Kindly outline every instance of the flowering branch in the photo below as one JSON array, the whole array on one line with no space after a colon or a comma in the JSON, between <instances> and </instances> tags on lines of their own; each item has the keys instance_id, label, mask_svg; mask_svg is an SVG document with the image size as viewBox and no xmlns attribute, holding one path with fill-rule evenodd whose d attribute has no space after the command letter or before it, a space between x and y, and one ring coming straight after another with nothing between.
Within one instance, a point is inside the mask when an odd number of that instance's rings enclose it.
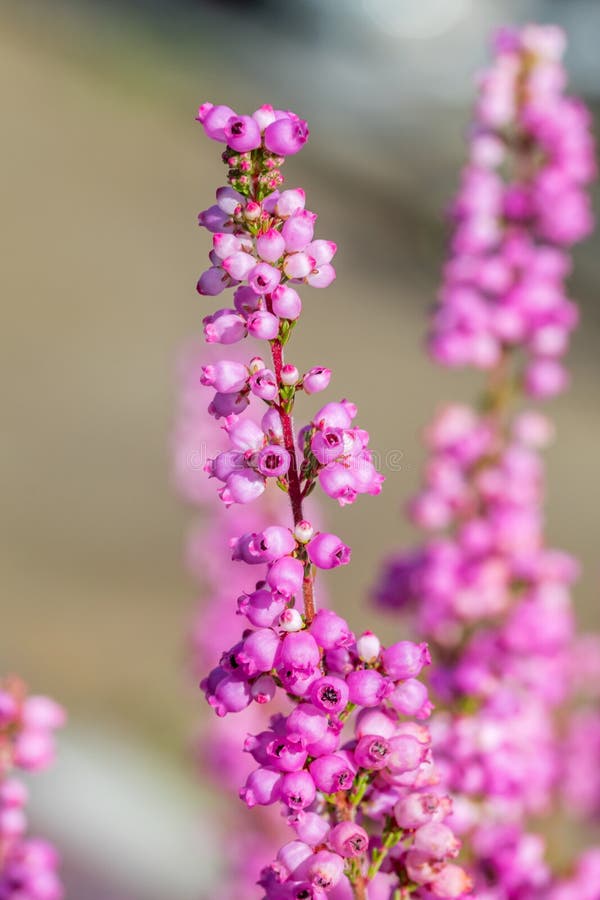
<instances>
[{"instance_id":1,"label":"flowering branch","mask_svg":"<svg viewBox=\"0 0 600 900\"><path fill-rule=\"evenodd\" d=\"M373 465L366 431L353 426L357 408L347 400L325 404L295 436L292 415L298 391L310 395L328 387L331 370L318 366L302 374L284 359L284 349L303 308L296 286L328 287L336 275L331 263L336 244L314 238L315 214L305 209L305 195L301 189L280 191L284 158L299 151L308 138L307 125L292 113L262 107L251 116L238 116L228 107L203 104L197 115L209 137L224 144L229 185L217 191L217 204L200 214L199 222L213 234L212 266L199 277L198 293L209 297L234 287L233 304L203 319L207 342L231 345L249 336L270 343L272 369L258 356L246 363L220 359L203 367L201 382L215 391L208 411L222 422L231 446L208 462L207 472L221 483L218 494L226 506L251 503L273 482L290 497L291 527L276 524L242 534L231 542L232 559L263 569L253 589L238 598L238 610L251 624L202 683L208 702L220 716L277 699L286 710L272 715L267 729L247 738L243 748L257 763L239 794L249 807L281 803L295 836L278 851L276 860L264 869L259 882L267 900L322 898L328 893L365 900L371 887L382 897L409 892L418 897L458 897L468 890L469 880L452 860L460 846L444 820L450 811L450 799L431 790L436 781L427 728L404 717L427 718L431 710L424 687L417 677L429 658L426 646L401 641L385 649L370 631L357 639L342 618L327 608L315 609L314 569L332 569L350 562L350 549L334 534L317 531L304 516L303 501L317 485L341 505L353 502L360 493L379 494L383 479ZM259 403L265 410L259 425L246 411Z\"/></svg>"},{"instance_id":2,"label":"flowering branch","mask_svg":"<svg viewBox=\"0 0 600 900\"><path fill-rule=\"evenodd\" d=\"M432 681L443 709L434 722L436 754L444 761L445 787L459 797L456 828L468 841L478 896L495 889L499 896L539 897L578 896L578 875L566 894L554 882L543 856L542 837L524 832L528 815L546 812L560 771L554 709L566 697L573 622L569 590L578 570L574 559L545 545L542 514L544 474L539 452L552 438L552 425L538 410L521 410L516 403L553 397L567 386L568 376L562 360L579 315L566 294L565 280L570 269L569 248L588 234L593 222L586 187L596 173L588 112L579 101L564 95L564 36L558 28L529 25L520 30L502 30L495 39L495 61L482 77L467 165L452 209L453 229L450 252L430 334L430 349L435 360L445 367L472 366L487 373L487 385L478 408L455 405L444 408L426 433L430 453L423 489L410 506L413 520L433 536L417 551L394 558L386 567L377 592L380 602L411 611L417 634L430 642L435 663Z\"/></svg>"}]
</instances>

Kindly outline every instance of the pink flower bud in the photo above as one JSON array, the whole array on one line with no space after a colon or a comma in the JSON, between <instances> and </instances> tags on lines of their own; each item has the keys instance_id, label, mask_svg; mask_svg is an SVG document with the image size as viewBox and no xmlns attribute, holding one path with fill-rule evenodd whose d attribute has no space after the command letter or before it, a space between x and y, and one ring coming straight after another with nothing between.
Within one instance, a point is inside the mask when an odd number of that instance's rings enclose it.
<instances>
[{"instance_id":1,"label":"pink flower bud","mask_svg":"<svg viewBox=\"0 0 600 900\"><path fill-rule=\"evenodd\" d=\"M281 235L284 239L285 249L288 253L304 250L308 244L312 241L314 230L315 215L311 212L307 210L300 210L293 215L286 219L283 225ZM312 268L316 262L316 258L312 257L314 261Z\"/></svg>"},{"instance_id":2,"label":"pink flower bud","mask_svg":"<svg viewBox=\"0 0 600 900\"><path fill-rule=\"evenodd\" d=\"M429 855L437 859L443 859L447 857L453 857L458 854L460 847L460 843L450 828L442 823L430 822L423 825L416 830L414 837L414 849Z\"/></svg>"},{"instance_id":3,"label":"pink flower bud","mask_svg":"<svg viewBox=\"0 0 600 900\"><path fill-rule=\"evenodd\" d=\"M286 557L278 560L269 567L266 578L267 582L272 589L288 599L301 593L304 574L304 565L300 560L290 557Z\"/></svg>"},{"instance_id":4,"label":"pink flower bud","mask_svg":"<svg viewBox=\"0 0 600 900\"><path fill-rule=\"evenodd\" d=\"M277 854L277 859L284 866L288 873L294 873L304 860L312 857L313 854L309 844L302 839L289 842L281 847ZM302 815L305 813L299 813L298 816Z\"/></svg>"},{"instance_id":5,"label":"pink flower bud","mask_svg":"<svg viewBox=\"0 0 600 900\"><path fill-rule=\"evenodd\" d=\"M350 630L347 622L333 611L326 609L320 609L313 620L310 627L310 633L321 647L326 650L350 646L354 641L354 635Z\"/></svg>"},{"instance_id":6,"label":"pink flower bud","mask_svg":"<svg viewBox=\"0 0 600 900\"><path fill-rule=\"evenodd\" d=\"M320 267L326 264L330 263L337 250L337 246L334 242L321 239L310 241L305 249L315 260L316 266Z\"/></svg>"},{"instance_id":7,"label":"pink flower bud","mask_svg":"<svg viewBox=\"0 0 600 900\"><path fill-rule=\"evenodd\" d=\"M431 664L431 657L426 643L418 644L408 641L400 641L384 650L382 655L384 671L395 680L399 680L417 676L425 665Z\"/></svg>"},{"instance_id":8,"label":"pink flower bud","mask_svg":"<svg viewBox=\"0 0 600 900\"><path fill-rule=\"evenodd\" d=\"M276 262L283 254L285 249L285 240L282 234L274 228L270 228L268 231L258 236L256 242L256 246L258 254L265 262L272 263Z\"/></svg>"},{"instance_id":9,"label":"pink flower bud","mask_svg":"<svg viewBox=\"0 0 600 900\"><path fill-rule=\"evenodd\" d=\"M213 235L213 248L218 257L223 260L238 253L242 250L242 245L240 239L232 234L219 232Z\"/></svg>"},{"instance_id":10,"label":"pink flower bud","mask_svg":"<svg viewBox=\"0 0 600 900\"><path fill-rule=\"evenodd\" d=\"M302 811L289 819L289 822L296 833L299 839L312 847L319 844L324 843L330 830L330 825L323 817L313 812Z\"/></svg>"},{"instance_id":11,"label":"pink flower bud","mask_svg":"<svg viewBox=\"0 0 600 900\"><path fill-rule=\"evenodd\" d=\"M308 274L306 280L309 286L320 289L327 288L336 279L336 272L334 267L328 264L319 264L314 267L312 272Z\"/></svg>"},{"instance_id":12,"label":"pink flower bud","mask_svg":"<svg viewBox=\"0 0 600 900\"><path fill-rule=\"evenodd\" d=\"M297 319L301 313L302 305L300 297L295 290L286 285L280 285L272 292L271 300L273 312L279 317L293 321Z\"/></svg>"},{"instance_id":13,"label":"pink flower bud","mask_svg":"<svg viewBox=\"0 0 600 900\"><path fill-rule=\"evenodd\" d=\"M421 719L427 718L431 713L433 706L429 700L426 686L420 681L414 678L410 678L396 686L388 699L391 705L399 712L404 715L415 717Z\"/></svg>"},{"instance_id":14,"label":"pink flower bud","mask_svg":"<svg viewBox=\"0 0 600 900\"><path fill-rule=\"evenodd\" d=\"M197 283L196 288L197 292L203 296L215 296L221 293L227 287L230 282L229 276L222 268L213 266L202 273Z\"/></svg>"},{"instance_id":15,"label":"pink flower bud","mask_svg":"<svg viewBox=\"0 0 600 900\"><path fill-rule=\"evenodd\" d=\"M368 669L351 672L347 677L347 682L350 693L350 701L360 706L369 707L377 706L390 692L393 688L392 684L382 676L378 671Z\"/></svg>"},{"instance_id":16,"label":"pink flower bud","mask_svg":"<svg viewBox=\"0 0 600 900\"><path fill-rule=\"evenodd\" d=\"M252 772L248 777L244 786L240 791L240 797L246 804L250 808L256 805L269 805L275 802L279 798L281 791L282 777L281 773L275 770L261 767Z\"/></svg>"},{"instance_id":17,"label":"pink flower bud","mask_svg":"<svg viewBox=\"0 0 600 900\"><path fill-rule=\"evenodd\" d=\"M229 309L222 309L203 319L204 331L205 339L207 343L219 343L227 345L238 342L246 336L246 320L237 311Z\"/></svg>"},{"instance_id":18,"label":"pink flower bud","mask_svg":"<svg viewBox=\"0 0 600 900\"><path fill-rule=\"evenodd\" d=\"M251 313L247 320L247 324L248 334L258 339L265 340L273 340L278 336L279 330L279 319L274 315L265 310L260 310Z\"/></svg>"},{"instance_id":19,"label":"pink flower bud","mask_svg":"<svg viewBox=\"0 0 600 900\"><path fill-rule=\"evenodd\" d=\"M247 469L248 470L235 471L228 477L224 487L219 490L219 495L223 502L228 506L234 503L244 504L251 502L261 495L265 489L265 483L264 478L260 473Z\"/></svg>"},{"instance_id":20,"label":"pink flower bud","mask_svg":"<svg viewBox=\"0 0 600 900\"><path fill-rule=\"evenodd\" d=\"M282 218L286 218L304 209L305 205L305 191L300 188L285 190L278 196L275 207L275 211L278 216Z\"/></svg>"},{"instance_id":21,"label":"pink flower bud","mask_svg":"<svg viewBox=\"0 0 600 900\"><path fill-rule=\"evenodd\" d=\"M241 281L246 278L251 271L256 267L256 259L250 254L240 250L225 258L222 263L223 268L231 278L237 281Z\"/></svg>"},{"instance_id":22,"label":"pink flower bud","mask_svg":"<svg viewBox=\"0 0 600 900\"><path fill-rule=\"evenodd\" d=\"M405 829L412 830L426 824L439 815L441 810L443 816L449 812L449 798L427 793L410 793L399 799L394 808L394 816L399 827Z\"/></svg>"},{"instance_id":23,"label":"pink flower bud","mask_svg":"<svg viewBox=\"0 0 600 900\"><path fill-rule=\"evenodd\" d=\"M276 654L279 648L279 637L271 628L262 628L250 633L244 640L240 650L234 655L238 666L245 674L251 677L261 673L269 672L273 668Z\"/></svg>"},{"instance_id":24,"label":"pink flower bud","mask_svg":"<svg viewBox=\"0 0 600 900\"><path fill-rule=\"evenodd\" d=\"M302 381L305 392L310 395L326 389L329 385L332 373L330 369L322 367L314 367L307 372L303 377Z\"/></svg>"},{"instance_id":25,"label":"pink flower bud","mask_svg":"<svg viewBox=\"0 0 600 900\"><path fill-rule=\"evenodd\" d=\"M287 633L280 645L280 654L278 660L278 665L296 672L310 673L317 668L320 660L320 655L318 646L312 635L305 631ZM292 716L301 708L297 707ZM274 566L279 565L275 562Z\"/></svg>"},{"instance_id":26,"label":"pink flower bud","mask_svg":"<svg viewBox=\"0 0 600 900\"><path fill-rule=\"evenodd\" d=\"M262 132L270 124L275 121L275 114L272 106L268 104L264 104L255 111L252 115Z\"/></svg>"},{"instance_id":27,"label":"pink flower bud","mask_svg":"<svg viewBox=\"0 0 600 900\"><path fill-rule=\"evenodd\" d=\"M260 589L248 595L244 594L238 598L238 611L247 617L250 623L256 627L270 627L277 621L283 610L285 601L280 597L276 597L269 590Z\"/></svg>"},{"instance_id":28,"label":"pink flower bud","mask_svg":"<svg viewBox=\"0 0 600 900\"><path fill-rule=\"evenodd\" d=\"M314 269L314 259L307 254L302 252L294 252L284 258L283 269L286 275L292 279L303 279Z\"/></svg>"},{"instance_id":29,"label":"pink flower bud","mask_svg":"<svg viewBox=\"0 0 600 900\"><path fill-rule=\"evenodd\" d=\"M472 880L466 872L458 866L454 864L448 864L441 869L435 876L431 882L429 888L433 896L450 900L454 898L460 898L469 893L473 886Z\"/></svg>"},{"instance_id":30,"label":"pink flower bud","mask_svg":"<svg viewBox=\"0 0 600 900\"><path fill-rule=\"evenodd\" d=\"M227 713L238 712L246 708L251 701L250 687L248 682L244 676L240 674L231 674L224 677L218 684L214 693L214 707L216 712L219 717L224 717Z\"/></svg>"}]
</instances>

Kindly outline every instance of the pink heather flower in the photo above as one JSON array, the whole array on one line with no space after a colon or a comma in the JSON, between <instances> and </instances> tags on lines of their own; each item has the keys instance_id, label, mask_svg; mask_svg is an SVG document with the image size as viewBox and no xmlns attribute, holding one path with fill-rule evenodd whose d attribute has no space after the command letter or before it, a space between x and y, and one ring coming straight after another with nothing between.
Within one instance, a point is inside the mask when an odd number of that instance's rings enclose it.
<instances>
[{"instance_id":1,"label":"pink heather flower","mask_svg":"<svg viewBox=\"0 0 600 900\"><path fill-rule=\"evenodd\" d=\"M312 812L302 811L291 818L290 823L294 829L299 839L311 847L325 842L330 830L330 824L321 816Z\"/></svg>"},{"instance_id":2,"label":"pink heather flower","mask_svg":"<svg viewBox=\"0 0 600 900\"><path fill-rule=\"evenodd\" d=\"M328 387L332 374L331 370L323 367L313 367L303 376L302 381L303 387L306 393L310 395L324 390Z\"/></svg>"},{"instance_id":3,"label":"pink heather flower","mask_svg":"<svg viewBox=\"0 0 600 900\"><path fill-rule=\"evenodd\" d=\"M311 685L310 692L310 697L313 704L319 709L325 712L330 713L338 712L344 709L348 703L349 695L349 690L344 680L332 675L320 677Z\"/></svg>"},{"instance_id":4,"label":"pink heather flower","mask_svg":"<svg viewBox=\"0 0 600 900\"><path fill-rule=\"evenodd\" d=\"M230 119L235 118L235 112L227 106L221 105L211 107L207 112L202 112L202 118L199 118L208 137L212 139L223 143L227 142L226 126ZM201 111L204 107L200 107L199 116Z\"/></svg>"},{"instance_id":5,"label":"pink heather flower","mask_svg":"<svg viewBox=\"0 0 600 900\"><path fill-rule=\"evenodd\" d=\"M276 561L270 566L266 576L266 580L270 588L288 599L301 593L304 574L304 567L300 559L287 556L282 559Z\"/></svg>"},{"instance_id":6,"label":"pink heather flower","mask_svg":"<svg viewBox=\"0 0 600 900\"><path fill-rule=\"evenodd\" d=\"M437 859L456 856L460 845L454 834L450 828L443 824L438 822L429 822L417 828L414 838L414 846L415 850L420 851Z\"/></svg>"},{"instance_id":7,"label":"pink heather flower","mask_svg":"<svg viewBox=\"0 0 600 900\"><path fill-rule=\"evenodd\" d=\"M342 877L344 869L344 860L338 855L325 850L321 850L314 855L308 862L308 875L311 883L327 891L335 887Z\"/></svg>"},{"instance_id":8,"label":"pink heather flower","mask_svg":"<svg viewBox=\"0 0 600 900\"><path fill-rule=\"evenodd\" d=\"M279 664L294 671L309 673L317 668L320 657L318 646L313 636L305 632L287 633L281 644Z\"/></svg>"},{"instance_id":9,"label":"pink heather flower","mask_svg":"<svg viewBox=\"0 0 600 900\"><path fill-rule=\"evenodd\" d=\"M209 343L234 344L240 341L246 336L247 330L246 320L238 313L234 310L230 309L223 309L210 316L205 317L203 321L205 340Z\"/></svg>"},{"instance_id":10,"label":"pink heather flower","mask_svg":"<svg viewBox=\"0 0 600 900\"><path fill-rule=\"evenodd\" d=\"M383 769L387 764L388 759L391 753L391 746L388 740L378 735L366 734L361 737L354 749L354 757L357 763L361 768L373 770Z\"/></svg>"},{"instance_id":11,"label":"pink heather flower","mask_svg":"<svg viewBox=\"0 0 600 900\"><path fill-rule=\"evenodd\" d=\"M307 808L313 803L316 793L316 787L313 779L309 772L302 771L285 774L281 782L281 800L292 810L301 810Z\"/></svg>"},{"instance_id":12,"label":"pink heather flower","mask_svg":"<svg viewBox=\"0 0 600 900\"><path fill-rule=\"evenodd\" d=\"M257 469L262 475L273 477L279 477L286 474L289 469L290 463L290 455L287 450L276 445L268 445L260 451L257 462Z\"/></svg>"},{"instance_id":13,"label":"pink heather flower","mask_svg":"<svg viewBox=\"0 0 600 900\"><path fill-rule=\"evenodd\" d=\"M293 155L302 149L308 138L309 132L306 122L299 119L285 118L280 118L265 127L264 142L268 150L280 156L286 156Z\"/></svg>"},{"instance_id":14,"label":"pink heather flower","mask_svg":"<svg viewBox=\"0 0 600 900\"><path fill-rule=\"evenodd\" d=\"M275 770L260 767L249 775L245 785L240 791L240 798L245 802L248 807L252 807L256 805L268 805L275 802L279 798L283 779L281 773Z\"/></svg>"},{"instance_id":15,"label":"pink heather flower","mask_svg":"<svg viewBox=\"0 0 600 900\"><path fill-rule=\"evenodd\" d=\"M328 533L318 533L307 545L307 551L310 561L315 565L323 569L329 569L350 563L351 552L350 548L346 545L335 535Z\"/></svg>"},{"instance_id":16,"label":"pink heather flower","mask_svg":"<svg viewBox=\"0 0 600 900\"><path fill-rule=\"evenodd\" d=\"M231 283L231 279L226 271L219 267L211 267L201 274L196 286L198 293L204 296L215 296L219 294Z\"/></svg>"},{"instance_id":17,"label":"pink heather flower","mask_svg":"<svg viewBox=\"0 0 600 900\"><path fill-rule=\"evenodd\" d=\"M438 821L441 816L445 816L450 810L450 802L448 797L441 797L436 794L419 793L415 792L406 795L397 802L394 808L394 816L399 827L403 829L415 829L432 821Z\"/></svg>"},{"instance_id":18,"label":"pink heather flower","mask_svg":"<svg viewBox=\"0 0 600 900\"><path fill-rule=\"evenodd\" d=\"M408 641L402 641L392 645L383 651L382 657L384 669L389 676L397 680L409 678L419 675L423 667L432 661L426 644L418 645Z\"/></svg>"},{"instance_id":19,"label":"pink heather flower","mask_svg":"<svg viewBox=\"0 0 600 900\"><path fill-rule=\"evenodd\" d=\"M279 332L279 319L274 315L264 310L259 310L254 312L248 317L247 324L248 334L255 338L263 340L272 340L276 338Z\"/></svg>"},{"instance_id":20,"label":"pink heather flower","mask_svg":"<svg viewBox=\"0 0 600 900\"><path fill-rule=\"evenodd\" d=\"M347 677L347 681L349 692L351 702L364 707L372 707L376 706L390 693L392 686L379 672L369 669L364 669L351 672Z\"/></svg>"},{"instance_id":21,"label":"pink heather flower","mask_svg":"<svg viewBox=\"0 0 600 900\"><path fill-rule=\"evenodd\" d=\"M245 153L259 147L261 143L261 133L259 125L254 118L250 116L243 115L241 116L234 116L227 121L224 128L224 132L228 146L240 152Z\"/></svg>"},{"instance_id":22,"label":"pink heather flower","mask_svg":"<svg viewBox=\"0 0 600 900\"><path fill-rule=\"evenodd\" d=\"M248 370L243 364L233 361L222 360L210 365L203 366L200 382L204 385L214 387L217 392L222 393L236 393L241 390L246 386L248 379Z\"/></svg>"},{"instance_id":23,"label":"pink heather flower","mask_svg":"<svg viewBox=\"0 0 600 900\"><path fill-rule=\"evenodd\" d=\"M281 279L281 273L279 269L275 268L267 263L263 262L255 265L247 271L248 284L256 294L267 294L273 291L277 286Z\"/></svg>"},{"instance_id":24,"label":"pink heather flower","mask_svg":"<svg viewBox=\"0 0 600 900\"><path fill-rule=\"evenodd\" d=\"M335 754L321 755L311 763L309 767L310 772L318 789L328 794L335 793L342 790L349 790L353 784L354 774L347 761L343 756Z\"/></svg>"},{"instance_id":25,"label":"pink heather flower","mask_svg":"<svg viewBox=\"0 0 600 900\"><path fill-rule=\"evenodd\" d=\"M329 837L329 841L333 849L341 856L347 858L351 858L360 856L364 853L368 846L369 840L367 832L359 825L353 822L347 821L338 824L331 831Z\"/></svg>"},{"instance_id":26,"label":"pink heather flower","mask_svg":"<svg viewBox=\"0 0 600 900\"><path fill-rule=\"evenodd\" d=\"M331 610L325 609L320 609L316 615L310 627L310 631L311 635L318 645L324 649L328 650L351 645L354 641L354 635L349 629L348 625L344 619Z\"/></svg>"}]
</instances>

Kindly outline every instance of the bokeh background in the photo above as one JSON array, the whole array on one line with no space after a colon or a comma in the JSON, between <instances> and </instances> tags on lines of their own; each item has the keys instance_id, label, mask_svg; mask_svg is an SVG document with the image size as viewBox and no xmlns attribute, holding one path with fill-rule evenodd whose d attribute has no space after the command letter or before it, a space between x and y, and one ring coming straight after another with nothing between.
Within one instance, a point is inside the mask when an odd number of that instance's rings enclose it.
<instances>
[{"instance_id":1,"label":"bokeh background","mask_svg":"<svg viewBox=\"0 0 600 900\"><path fill-rule=\"evenodd\" d=\"M569 31L571 85L597 109L600 99L600 4L594 0L418 0L169 0L4 0L0 5L2 348L0 363L2 462L0 669L19 671L34 690L48 692L67 706L71 715L56 770L36 780L35 824L62 846L71 900L196 900L209 896L218 850L211 821L217 801L197 778L188 749L205 708L186 667L186 635L196 598L181 561L187 515L169 485L168 437L173 415L174 369L179 346L198 331L206 306L193 289L207 252L207 240L194 223L197 211L209 205L223 174L218 152L194 121L195 108L206 98L248 112L264 101L295 110L310 120L312 135L307 150L286 164L287 180L303 186L320 217L320 234L339 242L338 279L326 294L313 295L295 340L296 360L334 368L333 390L357 400L376 449L400 456L381 495L329 517L354 548L352 572L331 577L331 593L357 626L365 622L364 603L377 561L386 550L412 540L401 507L416 486L423 457L418 432L445 398L470 397L475 381L433 369L421 349L427 314L436 290L444 244L443 211L456 183L475 72L484 61L489 30L496 24L534 20L559 22ZM553 543L577 554L585 565L576 600L583 625L600 626L597 592L599 579L600 331L598 237L577 252L572 291L582 305L583 321L571 354L573 389L553 405L560 438L549 454L548 530Z\"/></svg>"}]
</instances>

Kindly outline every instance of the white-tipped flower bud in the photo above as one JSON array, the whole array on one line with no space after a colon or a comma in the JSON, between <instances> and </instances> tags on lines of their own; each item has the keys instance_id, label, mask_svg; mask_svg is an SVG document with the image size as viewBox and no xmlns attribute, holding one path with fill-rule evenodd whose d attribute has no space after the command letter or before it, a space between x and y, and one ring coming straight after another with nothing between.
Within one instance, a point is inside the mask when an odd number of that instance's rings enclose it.
<instances>
[{"instance_id":1,"label":"white-tipped flower bud","mask_svg":"<svg viewBox=\"0 0 600 900\"><path fill-rule=\"evenodd\" d=\"M372 662L378 658L381 649L381 645L380 641L376 635L369 631L365 631L357 640L356 645L358 655L361 661L368 663Z\"/></svg>"},{"instance_id":2,"label":"white-tipped flower bud","mask_svg":"<svg viewBox=\"0 0 600 900\"><path fill-rule=\"evenodd\" d=\"M314 535L314 529L311 523L305 520L301 520L295 527L293 533L294 536L299 543L304 544L311 540Z\"/></svg>"},{"instance_id":3,"label":"white-tipped flower bud","mask_svg":"<svg viewBox=\"0 0 600 900\"><path fill-rule=\"evenodd\" d=\"M280 615L279 624L282 630L288 632L295 632L301 630L304 624L300 612L295 608L288 608Z\"/></svg>"},{"instance_id":4,"label":"white-tipped flower bud","mask_svg":"<svg viewBox=\"0 0 600 900\"><path fill-rule=\"evenodd\" d=\"M291 365L284 365L281 370L281 381L284 385L289 386L295 385L299 380L300 375L298 370L295 366Z\"/></svg>"},{"instance_id":5,"label":"white-tipped flower bud","mask_svg":"<svg viewBox=\"0 0 600 900\"><path fill-rule=\"evenodd\" d=\"M251 374L253 374L266 368L266 365L264 361L261 357L256 356L251 359L248 365L248 368Z\"/></svg>"}]
</instances>

